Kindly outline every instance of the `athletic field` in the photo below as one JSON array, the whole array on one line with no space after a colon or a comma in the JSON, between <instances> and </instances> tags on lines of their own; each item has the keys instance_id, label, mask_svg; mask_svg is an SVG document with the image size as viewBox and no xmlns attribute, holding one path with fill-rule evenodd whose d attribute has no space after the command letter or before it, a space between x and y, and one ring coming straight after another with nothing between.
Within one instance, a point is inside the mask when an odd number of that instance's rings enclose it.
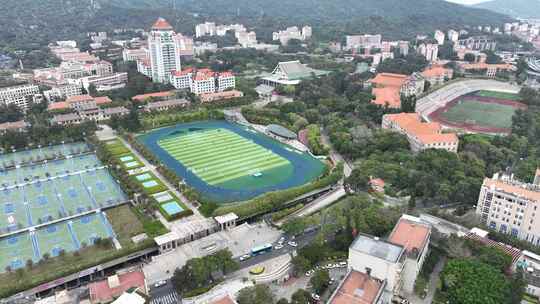
<instances>
[{"instance_id":1,"label":"athletic field","mask_svg":"<svg viewBox=\"0 0 540 304\"><path fill-rule=\"evenodd\" d=\"M224 121L198 121L159 129L140 135L137 139L156 155L159 160L187 184L197 190L206 200L223 203L247 200L270 191L277 191L299 186L312 181L321 175L325 168L324 163L307 153L299 151L249 127Z\"/></svg>"},{"instance_id":2,"label":"athletic field","mask_svg":"<svg viewBox=\"0 0 540 304\"><path fill-rule=\"evenodd\" d=\"M257 177L263 177L266 171L291 165L288 160L231 131L219 128L174 135L159 141L159 145L173 157L207 184L217 186L232 180L248 176Z\"/></svg>"},{"instance_id":3,"label":"athletic field","mask_svg":"<svg viewBox=\"0 0 540 304\"><path fill-rule=\"evenodd\" d=\"M516 110L521 109L526 109L526 105L519 103L519 95L504 92L488 91L477 91L470 94L464 95L456 98L444 106L439 108L428 116L431 120L439 122L448 127L455 128L469 132L474 132L494 134L504 134L509 133L512 125L512 118Z\"/></svg>"},{"instance_id":4,"label":"athletic field","mask_svg":"<svg viewBox=\"0 0 540 304\"><path fill-rule=\"evenodd\" d=\"M519 95L518 94L503 92L490 91L484 90L482 90L477 92L473 95L483 97L489 97L499 99L508 100L519 101L520 99Z\"/></svg>"},{"instance_id":5,"label":"athletic field","mask_svg":"<svg viewBox=\"0 0 540 304\"><path fill-rule=\"evenodd\" d=\"M512 117L516 109L516 108L510 105L492 103L476 100L472 100L462 99L456 103L453 107L451 107L445 112L441 114L443 118L451 122L469 124L475 124L491 128L496 128L507 129L511 127L512 123Z\"/></svg>"}]
</instances>

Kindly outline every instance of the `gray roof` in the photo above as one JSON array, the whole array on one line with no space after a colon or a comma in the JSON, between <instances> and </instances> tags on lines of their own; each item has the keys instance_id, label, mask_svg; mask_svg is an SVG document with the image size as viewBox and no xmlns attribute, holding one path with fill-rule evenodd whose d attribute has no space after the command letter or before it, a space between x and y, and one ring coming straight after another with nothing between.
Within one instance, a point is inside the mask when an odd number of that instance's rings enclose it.
<instances>
[{"instance_id":1,"label":"gray roof","mask_svg":"<svg viewBox=\"0 0 540 304\"><path fill-rule=\"evenodd\" d=\"M167 100L150 102L146 105L145 104L145 108L149 110L162 107L173 106L182 106L190 104L190 101L189 101L185 99L175 99L171 100Z\"/></svg>"},{"instance_id":2,"label":"gray roof","mask_svg":"<svg viewBox=\"0 0 540 304\"><path fill-rule=\"evenodd\" d=\"M56 115L52 118L52 122L55 123L57 123L71 121L80 119L80 118L79 114L75 113L70 113L66 114L60 114Z\"/></svg>"},{"instance_id":3,"label":"gray roof","mask_svg":"<svg viewBox=\"0 0 540 304\"><path fill-rule=\"evenodd\" d=\"M279 136L290 139L296 139L297 137L296 133L293 132L282 126L274 124L272 124L267 126L267 130L272 133Z\"/></svg>"},{"instance_id":4,"label":"gray roof","mask_svg":"<svg viewBox=\"0 0 540 304\"><path fill-rule=\"evenodd\" d=\"M306 66L298 61L289 61L287 62L279 62L278 65L282 72L286 74L289 80L299 79L311 77L312 74L315 74L316 76L325 75L329 73L328 71L317 70Z\"/></svg>"},{"instance_id":5,"label":"gray roof","mask_svg":"<svg viewBox=\"0 0 540 304\"><path fill-rule=\"evenodd\" d=\"M265 95L270 94L275 90L274 87L264 84L263 84L256 86L255 90L258 94L262 94Z\"/></svg>"},{"instance_id":6,"label":"gray roof","mask_svg":"<svg viewBox=\"0 0 540 304\"><path fill-rule=\"evenodd\" d=\"M106 114L110 115L121 114L125 114L129 113L129 110L126 108L122 106L118 107L114 107L108 108L103 109L103 113Z\"/></svg>"},{"instance_id":7,"label":"gray roof","mask_svg":"<svg viewBox=\"0 0 540 304\"><path fill-rule=\"evenodd\" d=\"M360 234L354 241L349 248L357 251L394 263L398 261L405 249L401 246L390 243L371 236Z\"/></svg>"}]
</instances>

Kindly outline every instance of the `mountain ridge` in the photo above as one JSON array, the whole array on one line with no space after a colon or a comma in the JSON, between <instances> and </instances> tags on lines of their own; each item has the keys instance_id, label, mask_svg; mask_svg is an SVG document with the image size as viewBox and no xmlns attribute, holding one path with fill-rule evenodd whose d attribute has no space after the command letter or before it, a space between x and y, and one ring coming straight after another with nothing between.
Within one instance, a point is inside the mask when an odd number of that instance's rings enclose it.
<instances>
[{"instance_id":1,"label":"mountain ridge","mask_svg":"<svg viewBox=\"0 0 540 304\"><path fill-rule=\"evenodd\" d=\"M506 14L513 17L518 18L540 18L540 0L493 0L491 1L485 2L474 5L473 7L491 10L499 13Z\"/></svg>"}]
</instances>

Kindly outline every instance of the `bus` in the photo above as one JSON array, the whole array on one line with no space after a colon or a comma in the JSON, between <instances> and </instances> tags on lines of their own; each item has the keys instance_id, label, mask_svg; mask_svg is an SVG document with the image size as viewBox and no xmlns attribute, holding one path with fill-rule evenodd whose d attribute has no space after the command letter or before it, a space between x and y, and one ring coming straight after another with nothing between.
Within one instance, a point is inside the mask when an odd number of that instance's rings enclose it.
<instances>
[{"instance_id":1,"label":"bus","mask_svg":"<svg viewBox=\"0 0 540 304\"><path fill-rule=\"evenodd\" d=\"M251 255L254 256L255 256L269 252L273 249L272 244L265 244L263 245L251 248Z\"/></svg>"}]
</instances>

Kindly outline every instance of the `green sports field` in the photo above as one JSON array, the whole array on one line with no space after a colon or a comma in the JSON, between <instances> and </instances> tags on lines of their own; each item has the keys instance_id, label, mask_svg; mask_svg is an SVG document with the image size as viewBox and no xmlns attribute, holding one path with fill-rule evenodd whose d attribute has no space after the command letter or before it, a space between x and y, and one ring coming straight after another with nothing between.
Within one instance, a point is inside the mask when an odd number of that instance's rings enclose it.
<instances>
[{"instance_id":1,"label":"green sports field","mask_svg":"<svg viewBox=\"0 0 540 304\"><path fill-rule=\"evenodd\" d=\"M244 187L251 182L272 184L290 175L293 167L288 160L236 133L222 128L217 128L173 135L158 141L158 145L189 170L206 183L210 185L228 188Z\"/></svg>"},{"instance_id":2,"label":"green sports field","mask_svg":"<svg viewBox=\"0 0 540 304\"><path fill-rule=\"evenodd\" d=\"M460 123L474 124L486 127L495 128L510 128L512 124L512 117L516 109L515 107L508 105L471 100L462 100L441 114L443 118L451 122Z\"/></svg>"},{"instance_id":3,"label":"green sports field","mask_svg":"<svg viewBox=\"0 0 540 304\"><path fill-rule=\"evenodd\" d=\"M520 99L519 95L517 94L502 92L490 91L484 90L482 90L477 92L473 95L484 97L488 97L500 99L509 100L519 101Z\"/></svg>"}]
</instances>

